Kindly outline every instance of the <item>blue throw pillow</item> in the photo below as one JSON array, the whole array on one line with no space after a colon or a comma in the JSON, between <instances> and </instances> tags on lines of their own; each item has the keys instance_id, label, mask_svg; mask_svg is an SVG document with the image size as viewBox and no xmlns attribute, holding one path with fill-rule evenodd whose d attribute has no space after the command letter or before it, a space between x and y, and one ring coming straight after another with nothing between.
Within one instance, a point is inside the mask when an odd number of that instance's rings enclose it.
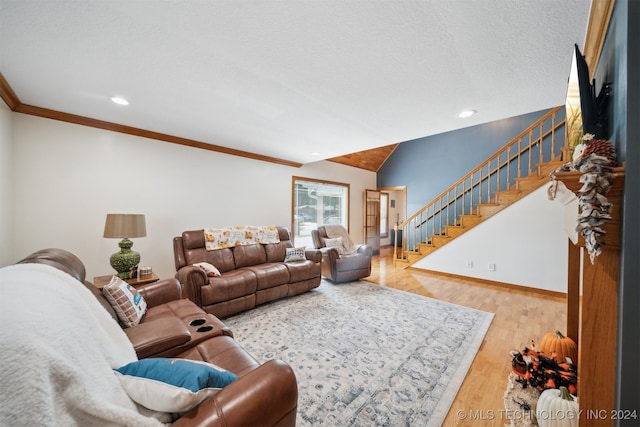
<instances>
[{"instance_id":1,"label":"blue throw pillow","mask_svg":"<svg viewBox=\"0 0 640 427\"><path fill-rule=\"evenodd\" d=\"M139 404L153 410L174 413L186 412L237 379L237 375L211 364L204 362L172 358L149 358L130 363L115 370L122 386L127 392L130 398Z\"/></svg>"}]
</instances>

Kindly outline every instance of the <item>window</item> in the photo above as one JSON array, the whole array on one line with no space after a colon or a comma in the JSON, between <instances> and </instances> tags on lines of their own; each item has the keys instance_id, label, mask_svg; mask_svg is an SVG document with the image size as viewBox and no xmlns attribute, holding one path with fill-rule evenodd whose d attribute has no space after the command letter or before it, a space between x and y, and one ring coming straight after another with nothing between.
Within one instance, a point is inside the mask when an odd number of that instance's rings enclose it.
<instances>
[{"instance_id":1,"label":"window","mask_svg":"<svg viewBox=\"0 0 640 427\"><path fill-rule=\"evenodd\" d=\"M298 177L293 177L292 196L293 203L292 222L292 232L294 240L296 246L314 247L310 231L321 225L339 224L348 229L348 215L349 185L340 183L322 181Z\"/></svg>"},{"instance_id":2,"label":"window","mask_svg":"<svg viewBox=\"0 0 640 427\"><path fill-rule=\"evenodd\" d=\"M380 196L380 237L384 238L388 237L389 233L389 194L381 191Z\"/></svg>"}]
</instances>

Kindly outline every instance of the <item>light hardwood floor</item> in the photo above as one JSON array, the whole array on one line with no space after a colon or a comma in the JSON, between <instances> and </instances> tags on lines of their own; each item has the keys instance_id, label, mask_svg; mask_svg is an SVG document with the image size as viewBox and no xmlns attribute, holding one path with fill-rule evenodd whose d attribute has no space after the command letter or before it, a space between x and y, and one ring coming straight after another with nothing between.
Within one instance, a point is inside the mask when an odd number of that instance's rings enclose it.
<instances>
[{"instance_id":1,"label":"light hardwood floor","mask_svg":"<svg viewBox=\"0 0 640 427\"><path fill-rule=\"evenodd\" d=\"M377 284L489 312L496 313L493 321L444 422L443 426L502 426L509 424L503 400L511 365L510 350L520 350L534 341L539 342L544 334L558 330L566 332L566 298L490 283L486 283L427 272L417 269L394 267L390 248L382 248L380 256L374 256L371 276L364 280Z\"/></svg>"}]
</instances>

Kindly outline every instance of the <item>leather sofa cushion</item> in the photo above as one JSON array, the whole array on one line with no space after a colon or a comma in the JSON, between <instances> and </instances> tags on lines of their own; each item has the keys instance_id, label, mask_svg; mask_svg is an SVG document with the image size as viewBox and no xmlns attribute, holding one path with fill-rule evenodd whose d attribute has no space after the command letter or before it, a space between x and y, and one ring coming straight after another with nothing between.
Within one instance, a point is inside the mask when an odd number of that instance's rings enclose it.
<instances>
[{"instance_id":1,"label":"leather sofa cushion","mask_svg":"<svg viewBox=\"0 0 640 427\"><path fill-rule=\"evenodd\" d=\"M205 239L203 230L192 230L190 231L186 231L182 233L183 246L185 250L201 248L205 248Z\"/></svg>"},{"instance_id":2,"label":"leather sofa cushion","mask_svg":"<svg viewBox=\"0 0 640 427\"><path fill-rule=\"evenodd\" d=\"M254 244L252 245L237 246L233 248L233 254L235 261L235 267L240 268L248 266L254 266L266 263L267 259L263 244Z\"/></svg>"},{"instance_id":3,"label":"leather sofa cushion","mask_svg":"<svg viewBox=\"0 0 640 427\"><path fill-rule=\"evenodd\" d=\"M191 265L202 262L205 262L213 265L222 273L233 270L236 268L232 249L227 248L209 251L202 247L203 248L185 249L185 258L187 265Z\"/></svg>"},{"instance_id":4,"label":"leather sofa cushion","mask_svg":"<svg viewBox=\"0 0 640 427\"><path fill-rule=\"evenodd\" d=\"M358 253L352 254L344 254L339 257L336 261L336 269L339 271L353 270L369 268L370 262L370 258Z\"/></svg>"},{"instance_id":5,"label":"leather sofa cushion","mask_svg":"<svg viewBox=\"0 0 640 427\"><path fill-rule=\"evenodd\" d=\"M186 343L191 340L191 334L186 325L179 319L175 317L165 317L155 321L129 328L123 329L134 346L136 352L139 359L149 357Z\"/></svg>"},{"instance_id":6,"label":"leather sofa cushion","mask_svg":"<svg viewBox=\"0 0 640 427\"><path fill-rule=\"evenodd\" d=\"M288 283L290 279L289 271L283 263L264 263L262 264L249 266L241 268L244 270L249 270L253 272L257 279L257 290L260 290L274 287Z\"/></svg>"},{"instance_id":7,"label":"leather sofa cushion","mask_svg":"<svg viewBox=\"0 0 640 427\"><path fill-rule=\"evenodd\" d=\"M307 259L306 261L299 261L287 263L284 264L289 271L290 281L288 282L293 283L303 281L316 277L320 276L320 271L317 267L316 263Z\"/></svg>"},{"instance_id":8,"label":"leather sofa cushion","mask_svg":"<svg viewBox=\"0 0 640 427\"><path fill-rule=\"evenodd\" d=\"M192 319L202 317L205 313L202 309L187 299L182 299L178 300L174 300L158 306L148 308L146 313L142 320L142 323L150 322L161 318L172 317L178 317L185 323L192 320Z\"/></svg>"},{"instance_id":9,"label":"leather sofa cushion","mask_svg":"<svg viewBox=\"0 0 640 427\"><path fill-rule=\"evenodd\" d=\"M201 262L206 262L213 265L222 273L236 269L232 249L228 248L209 251L205 250L205 240L203 230L191 230L182 233L182 243L186 265L190 265Z\"/></svg>"},{"instance_id":10,"label":"leather sofa cushion","mask_svg":"<svg viewBox=\"0 0 640 427\"><path fill-rule=\"evenodd\" d=\"M257 368L260 364L232 338L227 336L218 336L205 341L194 347L180 354L176 357L194 360L199 360L214 364L235 374L241 376Z\"/></svg>"},{"instance_id":11,"label":"leather sofa cushion","mask_svg":"<svg viewBox=\"0 0 640 427\"><path fill-rule=\"evenodd\" d=\"M24 263L34 263L47 264L67 273L82 283L85 283L86 274L86 270L84 265L78 257L72 253L61 249L53 248L49 248L40 250L31 254L26 258L18 262L17 264Z\"/></svg>"},{"instance_id":12,"label":"leather sofa cushion","mask_svg":"<svg viewBox=\"0 0 640 427\"><path fill-rule=\"evenodd\" d=\"M278 243L272 244L268 244L264 245L265 253L266 251L267 262L283 262L285 258L286 253L286 249L293 247L290 240L282 240Z\"/></svg>"},{"instance_id":13,"label":"leather sofa cushion","mask_svg":"<svg viewBox=\"0 0 640 427\"><path fill-rule=\"evenodd\" d=\"M224 301L227 301L255 293L257 286L257 280L256 276L252 271L244 269L240 269L227 272L221 276L217 277L210 277L209 282L210 286L201 286L201 302L203 306L209 305Z\"/></svg>"}]
</instances>

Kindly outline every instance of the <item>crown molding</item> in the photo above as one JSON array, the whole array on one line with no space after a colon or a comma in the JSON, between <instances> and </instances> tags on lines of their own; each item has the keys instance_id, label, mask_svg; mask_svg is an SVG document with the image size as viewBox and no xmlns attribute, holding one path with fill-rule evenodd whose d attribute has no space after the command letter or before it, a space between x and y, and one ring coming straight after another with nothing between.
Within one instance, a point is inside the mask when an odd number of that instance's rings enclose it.
<instances>
[{"instance_id":1,"label":"crown molding","mask_svg":"<svg viewBox=\"0 0 640 427\"><path fill-rule=\"evenodd\" d=\"M298 168L303 165L300 163L221 146L199 141L114 123L82 116L49 109L22 103L2 74L0 72L0 96L12 111L19 113L90 127L151 139L196 148L262 161Z\"/></svg>"},{"instance_id":2,"label":"crown molding","mask_svg":"<svg viewBox=\"0 0 640 427\"><path fill-rule=\"evenodd\" d=\"M0 72L0 96L11 110L15 111L20 104L20 100L10 86L2 74Z\"/></svg>"}]
</instances>

